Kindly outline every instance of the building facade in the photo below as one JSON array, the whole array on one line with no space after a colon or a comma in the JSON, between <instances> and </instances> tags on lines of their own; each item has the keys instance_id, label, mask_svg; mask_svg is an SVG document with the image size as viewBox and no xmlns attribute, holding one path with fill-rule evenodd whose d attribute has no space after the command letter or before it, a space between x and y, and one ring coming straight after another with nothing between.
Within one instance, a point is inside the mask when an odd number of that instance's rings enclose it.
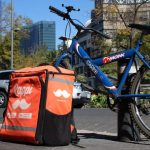
<instances>
[{"instance_id":1,"label":"building facade","mask_svg":"<svg viewBox=\"0 0 150 150\"><path fill-rule=\"evenodd\" d=\"M22 53L27 55L35 52L39 47L43 47L43 46L48 48L50 50L54 50L56 46L56 35L55 22L53 21L42 21L38 22L27 27L24 28L28 29L29 33L29 34L28 38L22 39L21 42L21 51Z\"/></svg>"},{"instance_id":2,"label":"building facade","mask_svg":"<svg viewBox=\"0 0 150 150\"><path fill-rule=\"evenodd\" d=\"M92 11L92 24L93 28L98 29L98 30L103 32L104 33L112 34L116 33L116 30L124 29L125 27L125 26L124 22L127 24L125 25L127 25L134 22L136 23L145 24L150 24L150 0L95 0L95 9L100 10L101 10L98 14L96 11ZM135 19L134 20L135 11L137 11ZM121 18L120 15L121 14L124 20L124 21ZM114 5L111 4L116 4ZM119 14L118 12L119 10Z\"/></svg>"}]
</instances>

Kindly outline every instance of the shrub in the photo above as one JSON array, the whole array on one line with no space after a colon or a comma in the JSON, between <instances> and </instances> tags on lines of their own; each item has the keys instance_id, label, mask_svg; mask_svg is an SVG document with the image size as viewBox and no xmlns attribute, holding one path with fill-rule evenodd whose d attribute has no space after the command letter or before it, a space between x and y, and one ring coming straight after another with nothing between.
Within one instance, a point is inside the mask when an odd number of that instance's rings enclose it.
<instances>
[{"instance_id":1,"label":"shrub","mask_svg":"<svg viewBox=\"0 0 150 150\"><path fill-rule=\"evenodd\" d=\"M107 106L107 96L103 94L99 94L97 95L92 95L91 97L91 101L90 105L91 107L100 108L106 108Z\"/></svg>"}]
</instances>

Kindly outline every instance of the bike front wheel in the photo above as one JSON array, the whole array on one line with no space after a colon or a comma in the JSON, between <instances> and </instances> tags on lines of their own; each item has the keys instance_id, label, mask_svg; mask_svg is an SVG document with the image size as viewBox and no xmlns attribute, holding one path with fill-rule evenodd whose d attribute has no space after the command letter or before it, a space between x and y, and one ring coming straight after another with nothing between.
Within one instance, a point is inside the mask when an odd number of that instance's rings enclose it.
<instances>
[{"instance_id":1,"label":"bike front wheel","mask_svg":"<svg viewBox=\"0 0 150 150\"><path fill-rule=\"evenodd\" d=\"M130 113L132 118L136 125L143 134L148 138L150 138L150 97L145 98L135 97L135 99L134 97L129 105L130 111ZM132 84L130 91L131 94L150 94L150 70L144 66L142 66L135 77L135 78Z\"/></svg>"}]
</instances>

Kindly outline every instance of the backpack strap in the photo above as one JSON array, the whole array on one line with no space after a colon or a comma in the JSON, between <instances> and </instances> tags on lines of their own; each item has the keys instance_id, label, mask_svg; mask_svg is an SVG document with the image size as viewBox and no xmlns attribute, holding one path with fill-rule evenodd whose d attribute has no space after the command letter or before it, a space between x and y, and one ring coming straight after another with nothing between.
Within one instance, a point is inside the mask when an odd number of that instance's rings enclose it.
<instances>
[{"instance_id":1,"label":"backpack strap","mask_svg":"<svg viewBox=\"0 0 150 150\"><path fill-rule=\"evenodd\" d=\"M75 126L71 133L71 143L74 144L78 144L80 140L79 136L78 138L76 127L75 129Z\"/></svg>"}]
</instances>

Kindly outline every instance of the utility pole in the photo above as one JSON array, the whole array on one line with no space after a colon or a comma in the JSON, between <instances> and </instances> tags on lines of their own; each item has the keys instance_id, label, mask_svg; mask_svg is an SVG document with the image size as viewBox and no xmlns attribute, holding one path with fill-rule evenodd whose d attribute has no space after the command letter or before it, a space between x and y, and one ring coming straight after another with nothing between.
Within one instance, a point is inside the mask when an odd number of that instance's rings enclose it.
<instances>
[{"instance_id":1,"label":"utility pole","mask_svg":"<svg viewBox=\"0 0 150 150\"><path fill-rule=\"evenodd\" d=\"M2 31L2 0L0 0L0 43L1 41L2 32L1 34Z\"/></svg>"},{"instance_id":2,"label":"utility pole","mask_svg":"<svg viewBox=\"0 0 150 150\"><path fill-rule=\"evenodd\" d=\"M13 53L14 49L13 51L14 46L13 48L14 44L14 34L13 31L14 33L13 27L14 29L14 22L13 18L14 20L13 15L14 15L13 8L13 0L11 0L11 69L13 69L13 58L14 60L13 55Z\"/></svg>"}]
</instances>

